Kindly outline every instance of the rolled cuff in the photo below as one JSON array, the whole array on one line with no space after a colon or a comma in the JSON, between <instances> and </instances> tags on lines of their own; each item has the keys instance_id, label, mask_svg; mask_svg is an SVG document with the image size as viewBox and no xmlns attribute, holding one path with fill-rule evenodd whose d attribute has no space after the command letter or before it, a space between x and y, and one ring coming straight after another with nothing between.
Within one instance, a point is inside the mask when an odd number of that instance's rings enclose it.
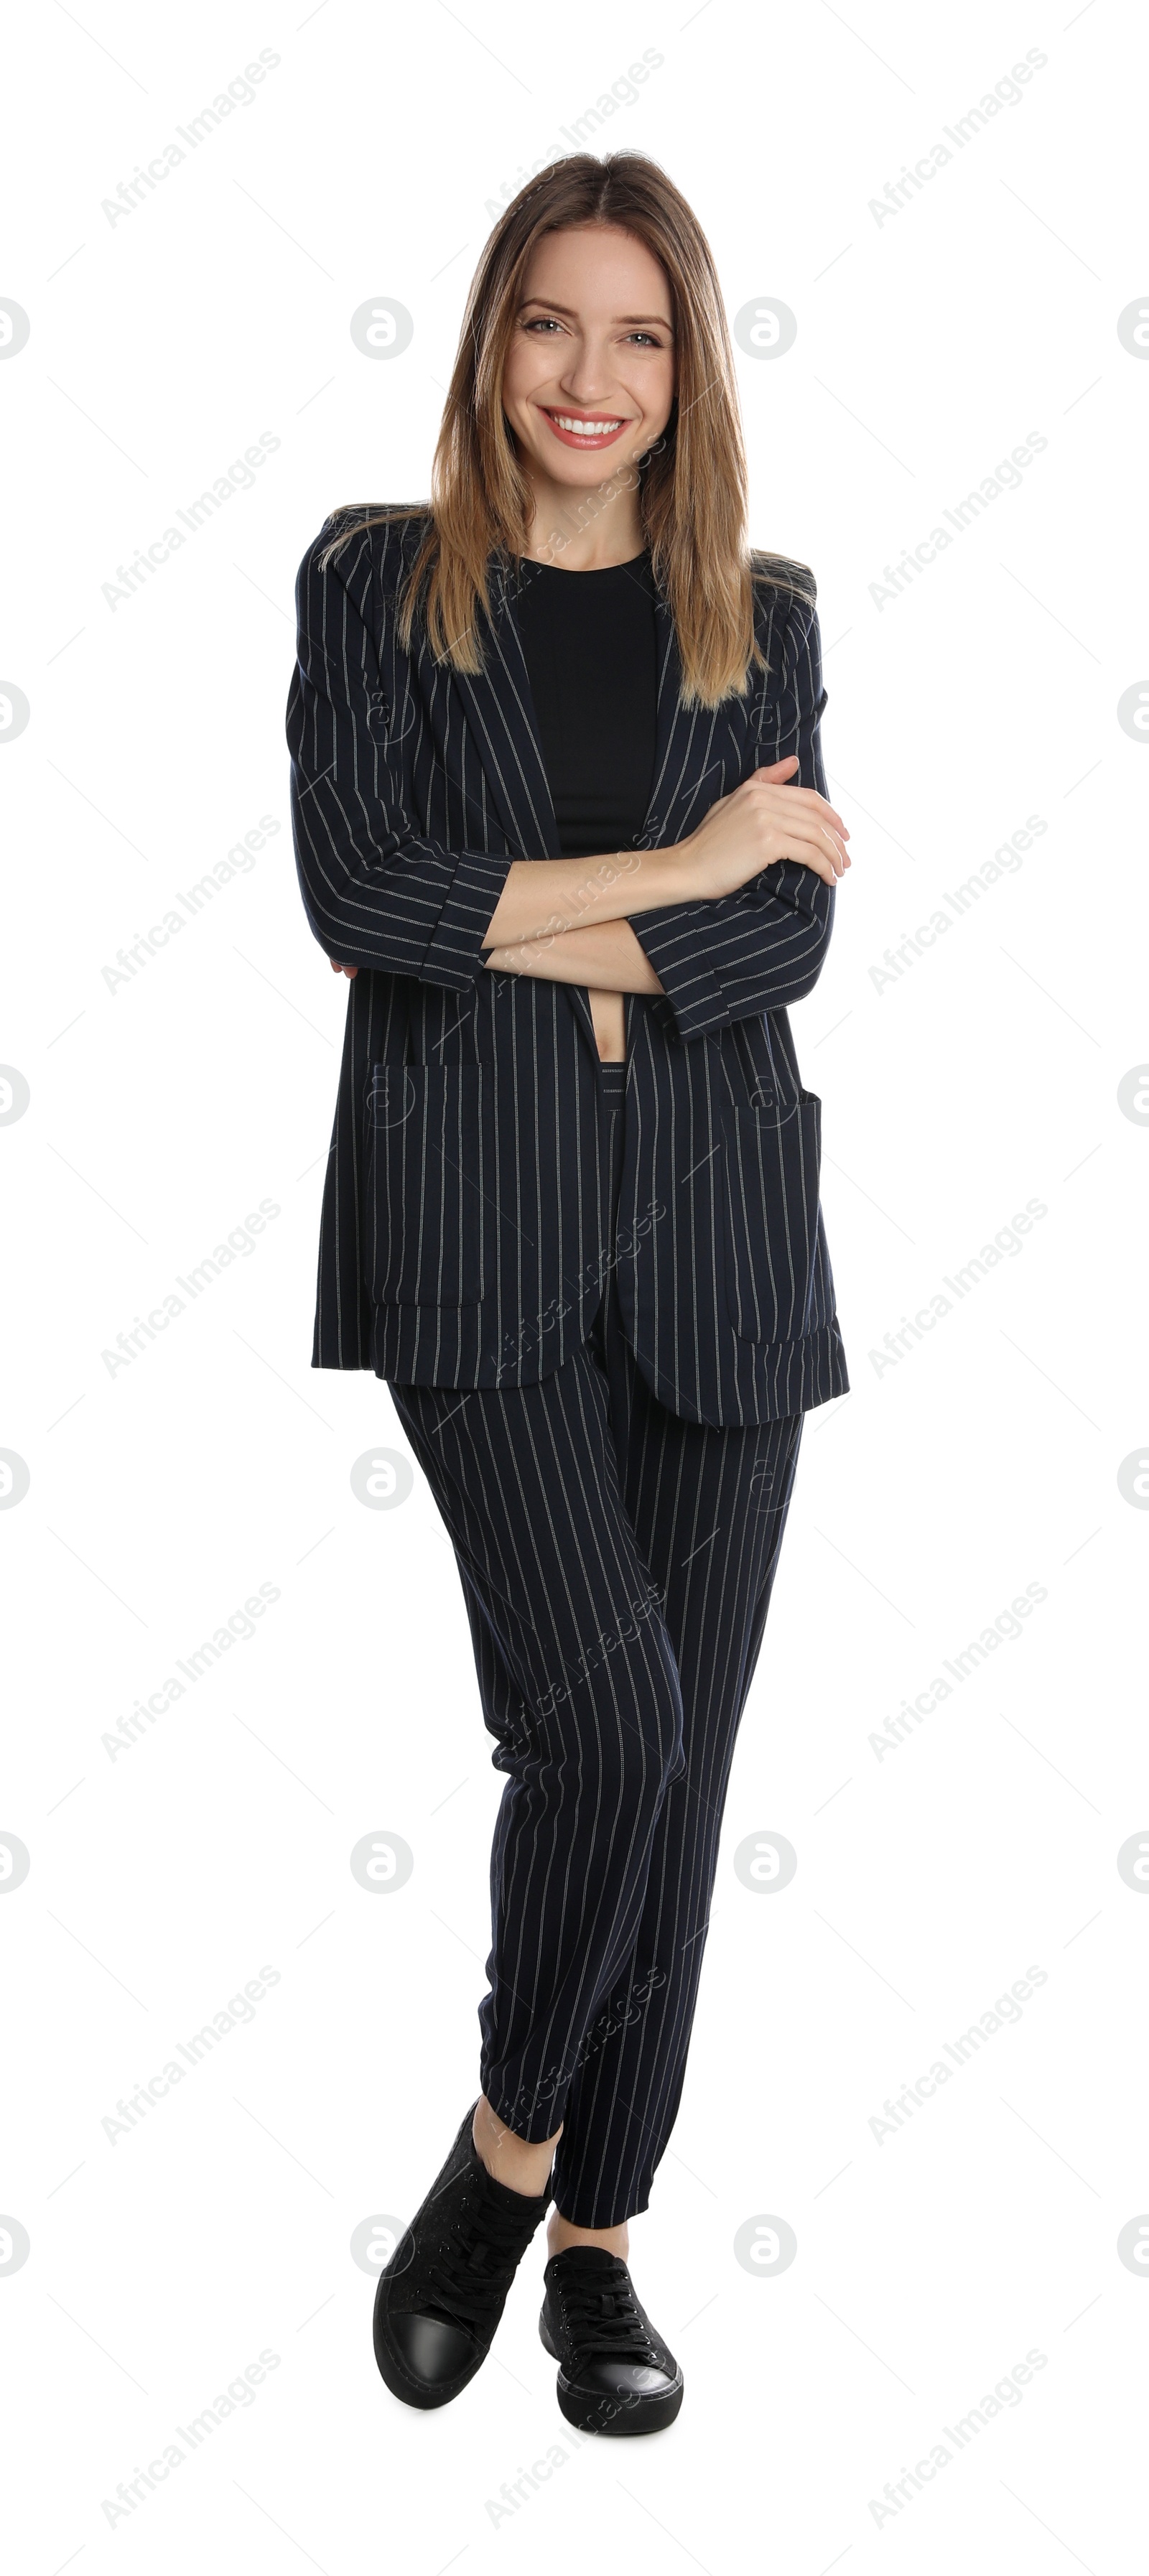
<instances>
[{"instance_id":1,"label":"rolled cuff","mask_svg":"<svg viewBox=\"0 0 1149 2576\"><path fill-rule=\"evenodd\" d=\"M467 851L457 858L449 891L438 916L419 971L419 980L462 992L474 983L483 964L482 947L513 861L512 856Z\"/></svg>"},{"instance_id":2,"label":"rolled cuff","mask_svg":"<svg viewBox=\"0 0 1149 2576\"><path fill-rule=\"evenodd\" d=\"M683 1041L729 1023L731 1015L719 976L690 949L697 940L697 923L684 916L679 906L628 916L629 923L660 980L667 1009L658 1013L667 1029Z\"/></svg>"}]
</instances>

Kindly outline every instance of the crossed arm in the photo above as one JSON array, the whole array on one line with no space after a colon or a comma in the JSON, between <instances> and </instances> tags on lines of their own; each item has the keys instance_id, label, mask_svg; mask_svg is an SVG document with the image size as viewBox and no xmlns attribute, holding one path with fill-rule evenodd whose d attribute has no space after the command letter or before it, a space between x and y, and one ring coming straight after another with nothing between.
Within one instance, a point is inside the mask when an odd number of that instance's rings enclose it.
<instances>
[{"instance_id":1,"label":"crossed arm","mask_svg":"<svg viewBox=\"0 0 1149 2576\"><path fill-rule=\"evenodd\" d=\"M485 961L490 971L516 973L577 984L585 988L600 1052L617 1060L625 1053L624 996L630 993L660 995L665 989L627 919L585 923L548 935L492 947Z\"/></svg>"},{"instance_id":2,"label":"crossed arm","mask_svg":"<svg viewBox=\"0 0 1149 2576\"><path fill-rule=\"evenodd\" d=\"M299 645L287 712L295 853L307 919L328 956L350 974L364 968L405 975L464 995L481 971L526 973L608 994L664 995L669 1028L686 1040L800 999L817 981L832 923L833 888L788 838L764 845L756 869L725 867L710 823L706 866L700 877L683 846L618 854L612 863L566 859L518 861L484 850L448 850L419 829L407 811L375 639L363 615L374 574L366 549L345 586L334 565L321 570L322 533L300 567L297 594ZM813 607L787 620L774 664L776 680L755 738L760 762L782 764L812 806L825 802L817 726L824 702ZM761 791L746 783L721 805L738 808L739 827Z\"/></svg>"},{"instance_id":3,"label":"crossed arm","mask_svg":"<svg viewBox=\"0 0 1149 2576\"><path fill-rule=\"evenodd\" d=\"M587 878L582 860L558 860L565 874L575 870L575 884L555 889L555 860L516 860L487 927L487 965L492 974L534 974L554 984L584 984L601 992L662 992L662 982L628 919L595 920L592 907L610 897L634 910L640 892L634 881L648 863L645 853L627 853L622 869L605 859L592 864L596 874ZM559 894L559 904L552 903L547 930L532 930L539 911L531 908L537 866L546 866L549 895ZM649 873L654 873L654 859L661 853L649 853ZM562 927L566 912L576 915Z\"/></svg>"}]
</instances>

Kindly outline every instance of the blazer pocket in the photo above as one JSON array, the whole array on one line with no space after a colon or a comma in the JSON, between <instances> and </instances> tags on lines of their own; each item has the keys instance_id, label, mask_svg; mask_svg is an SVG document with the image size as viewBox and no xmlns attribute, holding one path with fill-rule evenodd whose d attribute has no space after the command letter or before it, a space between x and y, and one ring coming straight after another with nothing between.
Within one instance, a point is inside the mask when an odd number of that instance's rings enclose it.
<instances>
[{"instance_id":1,"label":"blazer pocket","mask_svg":"<svg viewBox=\"0 0 1149 2576\"><path fill-rule=\"evenodd\" d=\"M483 1293L483 1249L484 1159L482 1066L375 1065L367 1096L365 1197L367 1282L373 1303L455 1308L479 1302Z\"/></svg>"},{"instance_id":2,"label":"blazer pocket","mask_svg":"<svg viewBox=\"0 0 1149 2576\"><path fill-rule=\"evenodd\" d=\"M739 1337L767 1344L801 1337L807 1328L818 1234L821 1137L821 1099L803 1090L794 1104L772 1109L720 1103L726 1202L726 1278L731 1321Z\"/></svg>"}]
</instances>

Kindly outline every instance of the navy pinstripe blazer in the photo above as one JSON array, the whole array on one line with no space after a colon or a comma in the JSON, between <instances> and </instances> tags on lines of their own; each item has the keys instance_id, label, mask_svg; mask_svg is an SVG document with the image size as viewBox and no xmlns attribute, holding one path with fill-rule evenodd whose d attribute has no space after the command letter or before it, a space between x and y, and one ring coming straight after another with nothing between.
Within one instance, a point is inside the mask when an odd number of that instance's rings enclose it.
<instances>
[{"instance_id":1,"label":"navy pinstripe blazer","mask_svg":"<svg viewBox=\"0 0 1149 2576\"><path fill-rule=\"evenodd\" d=\"M483 675L472 679L437 663L417 633L409 655L396 637L396 590L427 521L390 522L354 536L324 572L317 555L360 510L332 516L304 557L297 580L298 659L287 706L295 851L306 916L327 955L355 965L322 1213L313 1366L372 1369L387 1380L473 1389L534 1383L557 1367L588 1331L612 1257L628 1335L643 1374L667 1408L690 1420L739 1426L805 1410L849 1387L819 1202L820 1100L802 1087L785 1007L813 989L831 936L834 889L796 862L775 863L730 897L635 913L631 923L665 990L626 998L625 1158L616 1244L609 1245L608 1171L601 1135L597 1046L586 988L487 969L481 943L513 859L559 856L558 835L513 608L514 568L494 569ZM755 767L798 753L798 783L826 792L817 728L824 703L816 610L757 572L755 625L769 668L714 710L684 708L672 614L659 601L656 759L651 800L636 849L676 844Z\"/></svg>"}]
</instances>

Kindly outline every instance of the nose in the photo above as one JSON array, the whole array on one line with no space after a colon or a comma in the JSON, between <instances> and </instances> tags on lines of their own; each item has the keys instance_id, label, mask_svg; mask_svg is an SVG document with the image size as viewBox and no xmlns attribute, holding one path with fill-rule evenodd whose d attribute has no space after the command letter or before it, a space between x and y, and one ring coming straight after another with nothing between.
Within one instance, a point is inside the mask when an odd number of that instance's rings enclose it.
<instances>
[{"instance_id":1,"label":"nose","mask_svg":"<svg viewBox=\"0 0 1149 2576\"><path fill-rule=\"evenodd\" d=\"M590 335L585 335L574 350L560 380L562 392L587 410L608 411L618 390L611 366L609 350L605 342ZM635 406L627 400L619 406L619 417L630 417Z\"/></svg>"}]
</instances>

